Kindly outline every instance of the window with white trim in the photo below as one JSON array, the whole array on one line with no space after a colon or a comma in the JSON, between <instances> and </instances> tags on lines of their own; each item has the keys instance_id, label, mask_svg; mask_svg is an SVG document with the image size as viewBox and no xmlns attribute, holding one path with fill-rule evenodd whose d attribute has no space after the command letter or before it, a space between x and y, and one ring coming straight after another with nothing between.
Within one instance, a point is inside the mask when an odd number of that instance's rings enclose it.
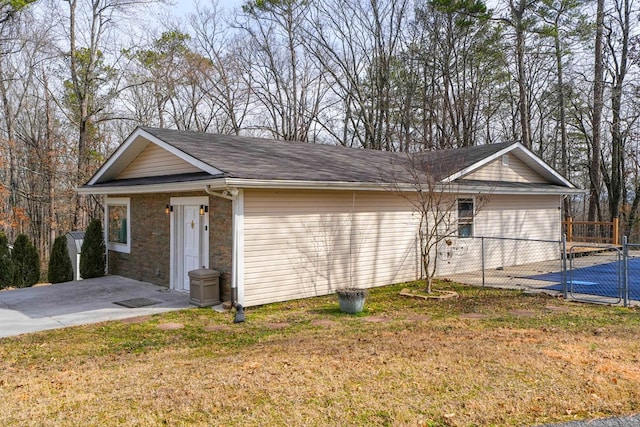
<instances>
[{"instance_id":1,"label":"window with white trim","mask_svg":"<svg viewBox=\"0 0 640 427\"><path fill-rule=\"evenodd\" d=\"M457 200L458 216L458 237L463 238L469 238L473 237L474 219L474 200L471 198L461 198Z\"/></svg>"},{"instance_id":2,"label":"window with white trim","mask_svg":"<svg viewBox=\"0 0 640 427\"><path fill-rule=\"evenodd\" d=\"M130 198L111 198L106 201L105 213L106 221L105 233L107 238L107 248L113 251L126 253L130 252Z\"/></svg>"}]
</instances>

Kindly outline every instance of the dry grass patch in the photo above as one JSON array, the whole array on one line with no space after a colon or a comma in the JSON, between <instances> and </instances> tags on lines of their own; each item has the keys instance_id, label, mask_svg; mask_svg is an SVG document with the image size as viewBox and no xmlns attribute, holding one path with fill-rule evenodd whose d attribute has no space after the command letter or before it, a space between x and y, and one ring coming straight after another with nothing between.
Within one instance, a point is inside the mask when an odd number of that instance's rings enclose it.
<instances>
[{"instance_id":1,"label":"dry grass patch","mask_svg":"<svg viewBox=\"0 0 640 427\"><path fill-rule=\"evenodd\" d=\"M65 329L0 340L0 387L4 395L0 411L0 425L312 425L402 425L413 426L530 425L571 419L630 414L640 404L639 321L636 310L571 304L541 296L525 296L516 292L448 285L462 297L445 301L412 300L398 296L401 285L372 290L363 316L342 315L333 296L247 309L247 323L232 325L233 315L200 308L155 316L141 323L110 322L92 326ZM185 327L177 330L160 330L159 325L178 322ZM471 313L485 314L483 319L466 319L461 316ZM366 322L373 316L384 318L387 322Z\"/></svg>"}]
</instances>

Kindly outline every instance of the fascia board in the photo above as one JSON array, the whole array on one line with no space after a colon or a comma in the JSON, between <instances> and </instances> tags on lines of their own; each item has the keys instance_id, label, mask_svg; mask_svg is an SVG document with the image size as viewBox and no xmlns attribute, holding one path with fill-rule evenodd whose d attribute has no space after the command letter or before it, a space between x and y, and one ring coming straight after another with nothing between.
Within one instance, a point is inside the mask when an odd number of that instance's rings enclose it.
<instances>
[{"instance_id":1,"label":"fascia board","mask_svg":"<svg viewBox=\"0 0 640 427\"><path fill-rule=\"evenodd\" d=\"M384 190L396 192L407 192L416 191L416 185L409 183L400 184L336 182L294 181L262 180L256 180L225 178L223 189L230 187L247 188L305 189L326 190L346 190L369 191L379 191ZM575 188L558 188L532 187L524 188L502 187L498 185L467 185L460 183L453 182L435 185L434 192L453 193L467 192L501 194L580 194L587 194L585 190Z\"/></svg>"},{"instance_id":2,"label":"fascia board","mask_svg":"<svg viewBox=\"0 0 640 427\"><path fill-rule=\"evenodd\" d=\"M74 190L79 194L92 195L90 194L98 195L137 194L160 193L195 191L204 191L205 185L210 185L214 189L220 185L218 180L202 180L198 181L173 183L121 186L116 185L99 187L78 187Z\"/></svg>"},{"instance_id":3,"label":"fascia board","mask_svg":"<svg viewBox=\"0 0 640 427\"><path fill-rule=\"evenodd\" d=\"M217 191L231 188L256 189L324 190L343 191L375 191L408 192L416 191L416 185L411 183L397 184L343 182L315 181L254 180L250 179L219 178L210 180L203 180L188 182L125 186L116 185L101 187L80 187L75 190L80 194L127 194L160 193L187 191L200 191L206 189ZM468 185L454 182L437 185L433 192L452 193L515 194L586 194L585 190L574 188L538 188L532 187L524 188L502 187L498 185Z\"/></svg>"},{"instance_id":4,"label":"fascia board","mask_svg":"<svg viewBox=\"0 0 640 427\"><path fill-rule=\"evenodd\" d=\"M116 185L97 187L78 187L74 190L79 194L94 194L98 195L111 194L134 194L185 191L200 191L207 187L211 190L216 191L226 190L231 187L254 189L264 188L275 189L326 190L344 190L375 191L386 190L385 185L381 184L342 182L285 181L270 180L232 179L225 178L213 180L202 180L190 182L157 184L120 186ZM404 188L409 186L398 186Z\"/></svg>"},{"instance_id":5,"label":"fascia board","mask_svg":"<svg viewBox=\"0 0 640 427\"><path fill-rule=\"evenodd\" d=\"M550 167L525 147L521 143L517 142L477 162L472 165L453 174L443 179L442 182L450 182L467 175L472 172L499 158L503 155L513 151L516 156L537 172L543 176L545 175L555 181L571 189L575 189L577 187Z\"/></svg>"},{"instance_id":6,"label":"fascia board","mask_svg":"<svg viewBox=\"0 0 640 427\"><path fill-rule=\"evenodd\" d=\"M492 185L458 185L455 182L442 185L436 185L432 191L437 194L461 194L512 195L582 195L588 192L582 189L556 188L535 187L525 188L503 187ZM394 191L399 192L411 192L417 190L415 186L407 185L400 186Z\"/></svg>"}]
</instances>

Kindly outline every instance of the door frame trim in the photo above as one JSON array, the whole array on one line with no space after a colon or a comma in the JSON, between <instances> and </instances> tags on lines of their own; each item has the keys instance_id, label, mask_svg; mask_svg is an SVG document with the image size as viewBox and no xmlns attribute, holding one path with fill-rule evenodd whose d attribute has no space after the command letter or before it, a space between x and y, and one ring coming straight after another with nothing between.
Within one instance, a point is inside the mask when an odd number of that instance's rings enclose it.
<instances>
[{"instance_id":1,"label":"door frame trim","mask_svg":"<svg viewBox=\"0 0 640 427\"><path fill-rule=\"evenodd\" d=\"M181 214L182 210L174 209L170 213L170 289L176 289L176 284L178 279L176 276L179 270L177 263L182 262L179 257L184 248L184 238L180 239L177 238L177 231L176 224L180 224L182 220ZM201 235L201 263L205 268L209 268L209 237L210 231L209 216L209 212L205 212L201 224L202 228ZM209 206L209 196L193 196L191 197L171 197L170 202L171 206L198 206L202 205ZM182 249L177 246L182 244Z\"/></svg>"}]
</instances>

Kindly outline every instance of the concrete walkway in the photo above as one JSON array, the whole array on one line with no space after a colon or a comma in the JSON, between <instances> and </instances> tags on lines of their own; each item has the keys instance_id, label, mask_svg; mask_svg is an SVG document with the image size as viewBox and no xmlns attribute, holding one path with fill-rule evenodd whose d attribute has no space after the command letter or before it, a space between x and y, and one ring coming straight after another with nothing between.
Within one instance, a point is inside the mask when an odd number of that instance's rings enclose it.
<instances>
[{"instance_id":1,"label":"concrete walkway","mask_svg":"<svg viewBox=\"0 0 640 427\"><path fill-rule=\"evenodd\" d=\"M65 283L12 290L0 291L0 338L38 331L126 318L177 310L194 306L188 304L189 294L170 290L149 283L137 281L119 276L105 276L105 277ZM136 298L145 298L159 302L153 305L137 308L128 308L113 303Z\"/></svg>"}]
</instances>

